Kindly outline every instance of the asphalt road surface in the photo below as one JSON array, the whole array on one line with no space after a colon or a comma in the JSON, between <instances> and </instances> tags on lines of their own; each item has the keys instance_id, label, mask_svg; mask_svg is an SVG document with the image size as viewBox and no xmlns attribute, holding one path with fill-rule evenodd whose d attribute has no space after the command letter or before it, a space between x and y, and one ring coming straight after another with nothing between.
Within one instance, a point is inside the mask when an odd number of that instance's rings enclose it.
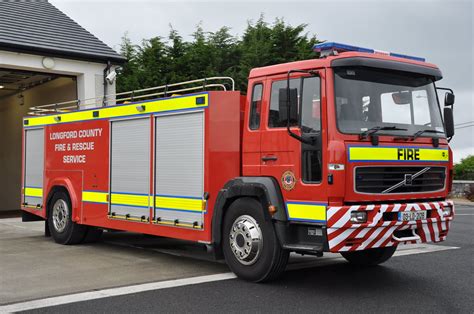
<instances>
[{"instance_id":1,"label":"asphalt road surface","mask_svg":"<svg viewBox=\"0 0 474 314\"><path fill-rule=\"evenodd\" d=\"M176 287L157 284L156 289L110 297L104 292L104 297L96 296L91 300L75 302L82 299L71 299L73 303L34 309L28 312L41 313L83 313L106 312L120 313L151 312L172 313L176 312L237 313L248 312L252 313L275 312L281 313L308 312L378 312L474 313L474 207L457 205L456 210L457 216L452 225L446 242L434 246L434 251L412 250L394 257L382 266L367 269L354 267L338 258L330 259L325 263L291 266L278 281L266 284L253 284L236 279L230 274L217 274L216 280L203 283L182 282Z\"/></svg>"}]
</instances>

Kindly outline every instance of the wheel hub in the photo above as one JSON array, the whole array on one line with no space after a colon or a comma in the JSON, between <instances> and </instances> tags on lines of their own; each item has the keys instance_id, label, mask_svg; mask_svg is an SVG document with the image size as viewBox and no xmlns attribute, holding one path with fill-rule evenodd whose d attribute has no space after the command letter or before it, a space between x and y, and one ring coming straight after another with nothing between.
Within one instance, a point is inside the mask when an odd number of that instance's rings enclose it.
<instances>
[{"instance_id":1,"label":"wheel hub","mask_svg":"<svg viewBox=\"0 0 474 314\"><path fill-rule=\"evenodd\" d=\"M53 225L56 231L60 233L64 231L68 223L69 211L69 209L67 204L64 200L60 199L54 203L53 208L52 216L53 220Z\"/></svg>"},{"instance_id":2,"label":"wheel hub","mask_svg":"<svg viewBox=\"0 0 474 314\"><path fill-rule=\"evenodd\" d=\"M235 220L233 224L229 235L230 245L232 251L234 255L241 264L250 265L256 262L261 252L263 244L263 236L260 227L254 218L248 215L242 215Z\"/></svg>"}]
</instances>

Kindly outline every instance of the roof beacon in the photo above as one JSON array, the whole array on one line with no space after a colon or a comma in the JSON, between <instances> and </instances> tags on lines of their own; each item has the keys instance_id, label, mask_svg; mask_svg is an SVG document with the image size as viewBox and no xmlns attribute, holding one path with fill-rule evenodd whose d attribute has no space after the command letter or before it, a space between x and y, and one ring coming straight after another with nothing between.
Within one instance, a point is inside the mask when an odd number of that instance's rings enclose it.
<instances>
[{"instance_id":1,"label":"roof beacon","mask_svg":"<svg viewBox=\"0 0 474 314\"><path fill-rule=\"evenodd\" d=\"M389 56L408 59L425 62L425 58L423 58L401 54L383 51L355 46L344 44L332 42L324 42L326 43L317 44L312 47L315 52L320 52L321 57L332 55L336 55L339 53L351 51L368 53L389 55Z\"/></svg>"}]
</instances>

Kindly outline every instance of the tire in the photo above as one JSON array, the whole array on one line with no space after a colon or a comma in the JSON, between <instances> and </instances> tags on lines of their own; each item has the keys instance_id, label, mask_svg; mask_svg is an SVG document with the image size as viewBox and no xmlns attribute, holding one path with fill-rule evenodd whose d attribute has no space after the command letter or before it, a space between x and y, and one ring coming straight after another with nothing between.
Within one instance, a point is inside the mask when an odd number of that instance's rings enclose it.
<instances>
[{"instance_id":1,"label":"tire","mask_svg":"<svg viewBox=\"0 0 474 314\"><path fill-rule=\"evenodd\" d=\"M51 234L51 235L56 243L68 245L73 244L77 244L83 241L87 231L87 226L78 224L72 221L72 208L70 199L68 194L62 190L54 194L48 208L48 224Z\"/></svg>"},{"instance_id":2,"label":"tire","mask_svg":"<svg viewBox=\"0 0 474 314\"><path fill-rule=\"evenodd\" d=\"M277 278L284 270L288 261L289 252L282 249L275 233L272 221L266 221L264 217L262 205L256 200L251 198L241 198L232 203L225 215L224 219L223 234L223 251L226 262L230 269L240 278L248 281L257 282L266 282Z\"/></svg>"},{"instance_id":3,"label":"tire","mask_svg":"<svg viewBox=\"0 0 474 314\"><path fill-rule=\"evenodd\" d=\"M398 246L391 246L393 247L388 247L371 249L367 250L350 252L346 252L340 253L346 260L352 264L362 266L375 266L383 263L390 259L396 250Z\"/></svg>"},{"instance_id":4,"label":"tire","mask_svg":"<svg viewBox=\"0 0 474 314\"><path fill-rule=\"evenodd\" d=\"M94 243L99 241L100 240L103 233L103 229L98 228L90 226L87 228L86 234L82 242L83 243Z\"/></svg>"}]
</instances>

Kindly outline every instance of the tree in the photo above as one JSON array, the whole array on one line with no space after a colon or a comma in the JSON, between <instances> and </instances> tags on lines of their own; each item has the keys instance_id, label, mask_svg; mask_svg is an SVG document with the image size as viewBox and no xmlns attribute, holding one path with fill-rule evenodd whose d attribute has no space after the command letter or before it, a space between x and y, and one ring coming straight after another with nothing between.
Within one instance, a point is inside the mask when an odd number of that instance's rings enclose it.
<instances>
[{"instance_id":1,"label":"tree","mask_svg":"<svg viewBox=\"0 0 474 314\"><path fill-rule=\"evenodd\" d=\"M474 180L474 155L469 155L468 157L461 159L460 163L454 165L454 179L457 180Z\"/></svg>"},{"instance_id":2,"label":"tree","mask_svg":"<svg viewBox=\"0 0 474 314\"><path fill-rule=\"evenodd\" d=\"M276 19L272 25L268 24L262 15L255 23L249 21L246 29L240 38L231 34L230 28L224 26L214 32L205 32L201 24L197 25L191 41L184 41L181 35L170 25L170 31L167 38L156 37L142 41L141 45L133 45L126 33L122 39L121 52L128 60L117 78L117 88L118 92L213 76L229 76L234 78L238 89L245 91L247 86L247 78L252 68L310 58L314 55L311 47L318 42L315 35L309 36L305 31L307 25L301 24L294 27L288 24L282 19Z\"/></svg>"},{"instance_id":3,"label":"tree","mask_svg":"<svg viewBox=\"0 0 474 314\"><path fill-rule=\"evenodd\" d=\"M118 92L125 91L134 90L140 88L139 76L138 69L138 65L140 61L137 55L137 51L138 47L133 45L126 32L122 38L122 42L120 51L123 56L127 58L127 62L122 68L117 78L117 88L116 86Z\"/></svg>"}]
</instances>

